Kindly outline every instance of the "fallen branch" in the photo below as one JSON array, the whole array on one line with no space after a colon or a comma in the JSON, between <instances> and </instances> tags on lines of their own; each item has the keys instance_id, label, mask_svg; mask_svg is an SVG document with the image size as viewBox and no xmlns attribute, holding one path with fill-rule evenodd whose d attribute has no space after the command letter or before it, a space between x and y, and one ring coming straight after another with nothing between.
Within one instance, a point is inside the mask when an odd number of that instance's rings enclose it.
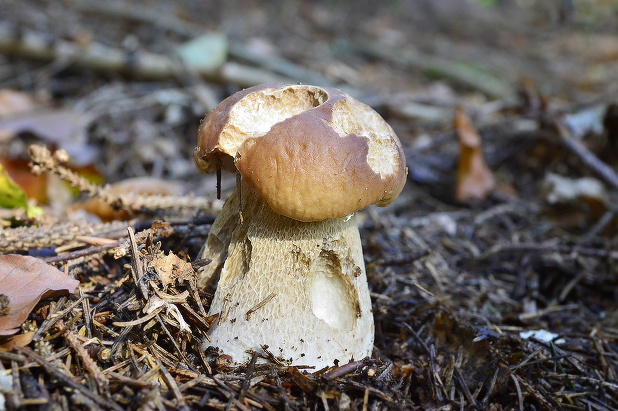
<instances>
[{"instance_id":1,"label":"fallen branch","mask_svg":"<svg viewBox=\"0 0 618 411\"><path fill-rule=\"evenodd\" d=\"M513 97L513 88L506 82L486 72L481 73L468 67L462 66L457 62L436 56L424 54L413 49L395 50L381 44L360 44L341 41L335 46L344 53L357 53L372 58L396 64L405 68L420 70L431 76L446 78L463 86L477 90L491 97L502 99L509 99Z\"/></svg>"},{"instance_id":2,"label":"fallen branch","mask_svg":"<svg viewBox=\"0 0 618 411\"><path fill-rule=\"evenodd\" d=\"M127 2L111 1L76 0L73 5L81 11L88 13L94 13L114 19L122 19L150 25L159 29L169 31L188 38L192 38L202 33L204 28L170 14L163 14L149 7ZM264 55L254 52L243 44L239 42L229 41L228 52L230 57L258 66L269 71L306 84L317 84L325 86L333 86L334 82L321 74L294 63L282 57L274 55ZM351 89L346 88L347 93L356 94Z\"/></svg>"},{"instance_id":3,"label":"fallen branch","mask_svg":"<svg viewBox=\"0 0 618 411\"><path fill-rule=\"evenodd\" d=\"M567 149L579 157L584 163L588 167L616 189L618 189L618 174L610 167L602 161L593 153L579 141L575 139L561 118L554 119L554 124L559 133L562 141Z\"/></svg>"},{"instance_id":4,"label":"fallen branch","mask_svg":"<svg viewBox=\"0 0 618 411\"><path fill-rule=\"evenodd\" d=\"M521 243L517 244L507 243L505 244L497 244L491 247L479 256L479 260L484 260L494 255L507 252L526 252L538 254L541 253L558 253L566 255L578 255L586 257L602 258L606 258L614 260L618 260L618 251L592 248L551 244L533 243Z\"/></svg>"},{"instance_id":5,"label":"fallen branch","mask_svg":"<svg viewBox=\"0 0 618 411\"><path fill-rule=\"evenodd\" d=\"M189 64L181 61L178 56L156 54L145 51L122 50L95 43L84 46L68 41L57 39L51 43L47 37L41 34L28 31L19 34L6 23L0 23L0 53L22 56L27 58L45 61L54 61L61 60L72 64L77 67L110 73L122 73L136 78L152 80L176 78L178 74L187 69L194 71L200 76L207 80L215 83L234 84L240 87L247 87L261 83L282 82L293 82L293 80L268 71L232 62L224 62L220 67L213 69L208 69L201 67L193 67Z\"/></svg>"}]
</instances>

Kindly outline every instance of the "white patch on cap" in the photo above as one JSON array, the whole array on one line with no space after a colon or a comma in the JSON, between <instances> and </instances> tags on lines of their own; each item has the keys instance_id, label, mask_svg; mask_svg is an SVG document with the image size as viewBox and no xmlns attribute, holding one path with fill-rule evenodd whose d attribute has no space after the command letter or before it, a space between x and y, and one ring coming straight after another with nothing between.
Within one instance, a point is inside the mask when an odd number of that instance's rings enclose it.
<instances>
[{"instance_id":1,"label":"white patch on cap","mask_svg":"<svg viewBox=\"0 0 618 411\"><path fill-rule=\"evenodd\" d=\"M400 163L399 152L397 145L393 138L394 132L380 115L368 106L348 96L345 101L340 101L335 104L333 108L333 118L332 127L342 138L350 134L355 134L367 138L368 142L368 147L367 162L373 171L379 174L383 178L395 174Z\"/></svg>"},{"instance_id":2,"label":"white patch on cap","mask_svg":"<svg viewBox=\"0 0 618 411\"><path fill-rule=\"evenodd\" d=\"M265 135L275 124L322 104L328 99L328 94L320 88L312 86L288 86L284 88L271 88L254 92L241 99L230 111L230 124L234 124L238 131L249 137L259 137Z\"/></svg>"}]
</instances>

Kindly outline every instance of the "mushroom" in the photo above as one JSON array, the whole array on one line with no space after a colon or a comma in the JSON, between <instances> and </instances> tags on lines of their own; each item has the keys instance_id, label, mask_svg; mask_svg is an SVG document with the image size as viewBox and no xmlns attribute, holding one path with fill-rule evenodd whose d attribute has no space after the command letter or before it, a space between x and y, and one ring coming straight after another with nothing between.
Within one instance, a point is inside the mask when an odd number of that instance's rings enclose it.
<instances>
[{"instance_id":1,"label":"mushroom","mask_svg":"<svg viewBox=\"0 0 618 411\"><path fill-rule=\"evenodd\" d=\"M200 286L206 287L218 280L208 315L218 315L205 345L216 347L231 357L234 363L241 363L250 358L249 352L265 347L273 354L291 363L322 367L370 356L373 347L374 325L360 237L354 213L371 204L386 206L398 196L406 181L407 170L401 144L392 129L374 110L337 89L305 85L265 84L243 90L227 98L203 120L198 133L198 144L194 156L197 167L204 173L222 170L238 173L237 186L213 224L201 255L213 261L200 273Z\"/></svg>"}]
</instances>

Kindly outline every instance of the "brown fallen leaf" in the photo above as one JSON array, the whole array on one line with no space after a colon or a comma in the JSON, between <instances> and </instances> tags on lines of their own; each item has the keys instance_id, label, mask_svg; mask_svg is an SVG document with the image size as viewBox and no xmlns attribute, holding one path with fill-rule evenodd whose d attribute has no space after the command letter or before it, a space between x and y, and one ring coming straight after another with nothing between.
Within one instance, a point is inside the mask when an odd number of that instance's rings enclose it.
<instances>
[{"instance_id":1,"label":"brown fallen leaf","mask_svg":"<svg viewBox=\"0 0 618 411\"><path fill-rule=\"evenodd\" d=\"M52 266L34 257L10 254L0 256L0 293L9 299L8 315L0 316L0 335L9 335L17 332L32 310L40 300L74 292L79 282Z\"/></svg>"},{"instance_id":2,"label":"brown fallen leaf","mask_svg":"<svg viewBox=\"0 0 618 411\"><path fill-rule=\"evenodd\" d=\"M465 201L484 198L495 188L495 179L492 173L484 161L482 150L481 137L475 129L465 112L461 107L456 107L455 120L455 128L459 139L460 147L457 175L456 199L459 201Z\"/></svg>"},{"instance_id":3,"label":"brown fallen leaf","mask_svg":"<svg viewBox=\"0 0 618 411\"><path fill-rule=\"evenodd\" d=\"M0 163L14 182L20 187L22 188L27 197L35 200L39 204L46 204L48 200L48 191L47 187L49 178L47 174L36 176L31 172L27 160L18 158L7 158L0 156Z\"/></svg>"},{"instance_id":4,"label":"brown fallen leaf","mask_svg":"<svg viewBox=\"0 0 618 411\"><path fill-rule=\"evenodd\" d=\"M31 343L36 332L32 331L31 332L27 332L10 337L6 340L3 343L0 347L0 351L11 351L17 346L24 347Z\"/></svg>"},{"instance_id":5,"label":"brown fallen leaf","mask_svg":"<svg viewBox=\"0 0 618 411\"><path fill-rule=\"evenodd\" d=\"M167 286L176 282L182 283L186 277L188 277L193 271L190 263L183 260L171 252L166 255L162 252L158 253L150 264L157 273L163 284Z\"/></svg>"}]
</instances>

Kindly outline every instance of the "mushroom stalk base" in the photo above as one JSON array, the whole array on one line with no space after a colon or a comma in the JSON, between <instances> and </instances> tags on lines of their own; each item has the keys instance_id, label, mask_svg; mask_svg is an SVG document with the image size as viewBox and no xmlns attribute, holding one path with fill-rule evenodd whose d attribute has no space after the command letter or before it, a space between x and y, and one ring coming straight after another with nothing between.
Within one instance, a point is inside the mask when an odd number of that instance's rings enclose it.
<instances>
[{"instance_id":1,"label":"mushroom stalk base","mask_svg":"<svg viewBox=\"0 0 618 411\"><path fill-rule=\"evenodd\" d=\"M200 280L202 287L219 277L209 315L219 314L219 318L209 331L210 340L204 346L212 346L231 356L234 363L242 363L250 358L247 350L262 352L262 346L267 346L272 354L296 365L328 366L370 356L373 346L374 326L359 233L354 216L317 222L300 222L277 214L247 186L242 184L242 218L239 213L239 197L236 192L228 200L214 223L201 256L213 260L202 273Z\"/></svg>"}]
</instances>

